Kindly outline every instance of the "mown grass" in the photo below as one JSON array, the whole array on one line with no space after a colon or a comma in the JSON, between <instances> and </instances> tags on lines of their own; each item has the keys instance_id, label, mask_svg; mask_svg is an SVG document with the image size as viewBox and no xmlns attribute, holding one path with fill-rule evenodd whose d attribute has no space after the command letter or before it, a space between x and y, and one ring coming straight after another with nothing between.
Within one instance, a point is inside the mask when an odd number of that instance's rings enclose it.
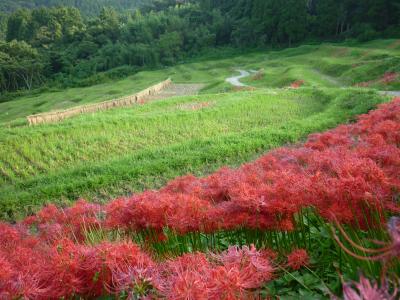
<instances>
[{"instance_id":1,"label":"mown grass","mask_svg":"<svg viewBox=\"0 0 400 300\"><path fill-rule=\"evenodd\" d=\"M355 115L366 112L384 100L373 91L358 89L325 89L306 88L298 90L277 90L194 96L157 101L145 105L82 116L57 124L4 129L0 131L1 146L0 151L0 210L2 219L15 219L32 213L46 203L66 204L81 197L96 201L100 201L146 189L158 188L174 177L190 173L201 175L207 174L224 165L237 166L268 150L285 144L298 142L312 132L322 131L352 119ZM208 103L201 110L190 110L191 104Z\"/></svg>"},{"instance_id":2,"label":"mown grass","mask_svg":"<svg viewBox=\"0 0 400 300\"><path fill-rule=\"evenodd\" d=\"M280 88L289 86L293 81L304 80L306 86L327 87L349 87L361 82L380 79L387 72L400 72L400 45L398 40L379 40L366 43L347 43L312 45L307 45L278 51L266 50L243 53L233 52L228 49L215 51L213 55L204 55L172 67L140 72L125 79L83 88L72 88L60 91L50 91L40 94L20 97L8 102L0 103L0 126L17 126L27 124L24 119L27 115L72 107L78 105L103 101L134 93L170 76L176 83L203 83L207 86L202 90L203 94L226 92L233 88L224 80L235 73L235 69L256 70L264 68L266 73L263 79L254 81L250 77L242 81L259 88ZM400 90L400 77L393 82L385 84L377 82L370 87L385 90Z\"/></svg>"}]
</instances>

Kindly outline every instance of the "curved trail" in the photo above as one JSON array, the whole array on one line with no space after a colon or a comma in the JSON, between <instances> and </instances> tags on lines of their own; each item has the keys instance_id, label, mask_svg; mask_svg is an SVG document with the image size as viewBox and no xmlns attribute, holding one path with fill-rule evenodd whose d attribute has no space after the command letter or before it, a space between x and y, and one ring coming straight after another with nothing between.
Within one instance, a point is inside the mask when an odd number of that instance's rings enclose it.
<instances>
[{"instance_id":1,"label":"curved trail","mask_svg":"<svg viewBox=\"0 0 400 300\"><path fill-rule=\"evenodd\" d=\"M240 74L239 76L235 76L227 78L225 81L229 83L234 86L239 87L244 87L249 86L240 82L240 79L250 76L250 73L247 71L238 69L237 72L240 72Z\"/></svg>"},{"instance_id":2,"label":"curved trail","mask_svg":"<svg viewBox=\"0 0 400 300\"><path fill-rule=\"evenodd\" d=\"M250 86L241 82L240 83L240 79L245 78L251 75L251 73L255 73L258 71L250 70L250 72L240 69L238 69L234 71L236 71L240 73L240 75L230 77L225 79L225 81L236 87L246 87ZM314 72L321 76L332 84L336 86L340 86L343 88L341 89L346 88L338 80L333 77L326 75L315 69L314 68ZM379 91L379 94L386 96L400 97L400 91Z\"/></svg>"},{"instance_id":3,"label":"curved trail","mask_svg":"<svg viewBox=\"0 0 400 300\"><path fill-rule=\"evenodd\" d=\"M386 96L400 97L400 91L380 91L379 93Z\"/></svg>"}]
</instances>

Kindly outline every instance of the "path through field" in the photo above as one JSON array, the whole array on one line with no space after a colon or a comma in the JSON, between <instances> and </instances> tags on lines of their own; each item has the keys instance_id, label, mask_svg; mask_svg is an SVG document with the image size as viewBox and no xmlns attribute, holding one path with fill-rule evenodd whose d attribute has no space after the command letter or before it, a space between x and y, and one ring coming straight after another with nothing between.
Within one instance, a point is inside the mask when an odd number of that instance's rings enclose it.
<instances>
[{"instance_id":1,"label":"path through field","mask_svg":"<svg viewBox=\"0 0 400 300\"><path fill-rule=\"evenodd\" d=\"M400 91L381 91L380 94L387 96L400 97Z\"/></svg>"},{"instance_id":2,"label":"path through field","mask_svg":"<svg viewBox=\"0 0 400 300\"><path fill-rule=\"evenodd\" d=\"M250 74L248 71L237 69L239 70L235 70L241 73L240 74L240 75L227 78L226 81L234 86L239 87L246 87L247 85L240 82L240 79L250 76Z\"/></svg>"}]
</instances>

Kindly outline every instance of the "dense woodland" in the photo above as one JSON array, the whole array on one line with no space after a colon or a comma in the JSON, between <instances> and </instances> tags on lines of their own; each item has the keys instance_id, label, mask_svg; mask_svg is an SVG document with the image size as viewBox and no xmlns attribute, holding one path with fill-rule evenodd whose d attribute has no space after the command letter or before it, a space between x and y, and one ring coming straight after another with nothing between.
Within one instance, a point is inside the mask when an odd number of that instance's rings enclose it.
<instances>
[{"instance_id":1,"label":"dense woodland","mask_svg":"<svg viewBox=\"0 0 400 300\"><path fill-rule=\"evenodd\" d=\"M36 8L45 7L56 7L58 6L75 7L79 9L83 15L94 15L99 13L103 7L111 6L120 11L127 10L133 10L141 6L146 1L140 0L2 0L0 4L0 11L10 13L22 8L32 9Z\"/></svg>"},{"instance_id":2,"label":"dense woodland","mask_svg":"<svg viewBox=\"0 0 400 300\"><path fill-rule=\"evenodd\" d=\"M224 46L237 47L288 47L306 41L355 39L363 41L380 37L398 37L400 33L399 25L400 5L398 0L194 0L115 1L105 0L72 0L68 1L54 0L10 1L1 2L0 27L0 92L4 93L26 90L45 85L70 86L84 86L134 73L140 69L174 64L187 57L193 56L205 49Z\"/></svg>"}]
</instances>

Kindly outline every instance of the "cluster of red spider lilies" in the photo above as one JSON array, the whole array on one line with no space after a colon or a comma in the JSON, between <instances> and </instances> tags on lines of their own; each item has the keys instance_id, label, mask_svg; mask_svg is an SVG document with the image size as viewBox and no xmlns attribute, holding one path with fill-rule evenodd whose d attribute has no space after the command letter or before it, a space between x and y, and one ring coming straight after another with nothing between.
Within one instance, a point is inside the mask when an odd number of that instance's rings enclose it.
<instances>
[{"instance_id":1,"label":"cluster of red spider lilies","mask_svg":"<svg viewBox=\"0 0 400 300\"><path fill-rule=\"evenodd\" d=\"M187 176L176 179L160 190L152 191L114 200L104 206L80 201L71 207L63 209L51 205L15 225L0 223L0 298L60 298L75 295L90 297L110 293L172 299L241 299L258 297L256 290L274 276L275 254L269 250L257 250L253 247L232 247L224 252L185 254L177 258L158 261L146 247L148 241L167 244L171 236L182 237L200 233L206 235L243 229L289 233L298 229L297 216L310 207L325 221L363 229L379 227L387 221L386 216L400 211L396 198L400 190L400 99L398 98L359 118L357 123L341 126L325 133L312 135L304 145L275 150L238 169L225 168L205 178ZM286 258L285 266L297 269L308 263L308 254L303 250L296 250ZM143 240L135 240L142 248L125 239L140 233ZM95 241L88 239L93 232L102 232L101 238ZM124 238L110 238L114 232L130 233ZM393 245L382 249L384 255L393 255Z\"/></svg>"},{"instance_id":2,"label":"cluster of red spider lilies","mask_svg":"<svg viewBox=\"0 0 400 300\"><path fill-rule=\"evenodd\" d=\"M305 84L305 81L303 80L298 80L294 81L293 83L291 83L290 87L294 89L297 89L301 87Z\"/></svg>"}]
</instances>

